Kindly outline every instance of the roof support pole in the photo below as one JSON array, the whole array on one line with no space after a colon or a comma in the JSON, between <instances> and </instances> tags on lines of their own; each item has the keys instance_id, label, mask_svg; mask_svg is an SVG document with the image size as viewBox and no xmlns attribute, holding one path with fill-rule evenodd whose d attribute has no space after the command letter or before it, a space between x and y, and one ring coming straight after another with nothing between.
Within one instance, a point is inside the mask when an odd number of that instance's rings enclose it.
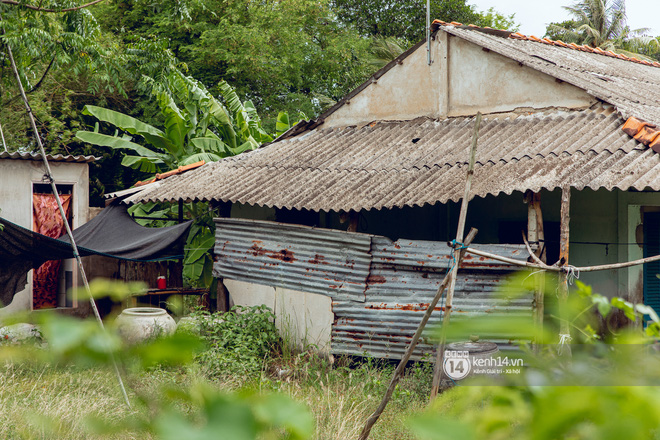
<instances>
[{"instance_id":1,"label":"roof support pole","mask_svg":"<svg viewBox=\"0 0 660 440\"><path fill-rule=\"evenodd\" d=\"M2 142L5 152L9 153L8 152L8 148L6 144L5 137L4 139L4 134L2 129L2 125L0 123L0 138Z\"/></svg>"},{"instance_id":2,"label":"roof support pole","mask_svg":"<svg viewBox=\"0 0 660 440\"><path fill-rule=\"evenodd\" d=\"M88 295L92 309L101 329L105 331L104 325L91 292L79 252L76 244L54 180L52 177L52 172L47 159L44 147L39 134L34 117L25 92L21 82L20 75L17 68L10 45L5 44L15 78L21 95L25 105L34 134L42 156L47 177L49 181L54 195L57 202L62 219L72 246L73 252L78 265L85 289ZM113 355L111 353L112 362L117 379L126 404L130 409L131 407L117 363ZM4 28L1 24L2 17L0 15L0 28L4 35Z\"/></svg>"},{"instance_id":3,"label":"roof support pole","mask_svg":"<svg viewBox=\"0 0 660 440\"><path fill-rule=\"evenodd\" d=\"M426 7L426 31L427 53L427 62L429 66L432 64L431 53L431 49L430 28L431 24L430 19L430 0L427 0Z\"/></svg>"},{"instance_id":4,"label":"roof support pole","mask_svg":"<svg viewBox=\"0 0 660 440\"><path fill-rule=\"evenodd\" d=\"M568 291L568 278L569 274L567 270L563 270L559 272L558 295L559 302L560 324L559 342L561 353L567 357L571 356L570 340L571 340L567 309ZM569 259L569 234L570 212L570 186L566 185L562 189L561 205L560 212L560 241L559 264L560 268L567 268Z\"/></svg>"},{"instance_id":5,"label":"roof support pole","mask_svg":"<svg viewBox=\"0 0 660 440\"><path fill-rule=\"evenodd\" d=\"M537 246L534 253L541 261L546 262L546 254L542 213L540 203L540 194L528 190L525 194L525 201L528 205L528 215L527 236L530 244ZM535 281L534 306L534 319L536 335L535 339L537 348L543 332L544 308L544 295L545 285L544 278L545 272L539 272L534 275Z\"/></svg>"},{"instance_id":6,"label":"roof support pole","mask_svg":"<svg viewBox=\"0 0 660 440\"><path fill-rule=\"evenodd\" d=\"M467 172L465 189L460 211L455 242L454 255L454 264L451 268L449 273L450 279L443 315L443 319L441 331L441 337L437 347L436 358L432 383L431 394L431 400L437 396L443 374L444 350L446 342L446 335L449 324L456 281L457 273L459 266L458 259L462 246L470 192L476 157L476 153L479 130L482 117L481 113L477 113L474 128Z\"/></svg>"},{"instance_id":7,"label":"roof support pole","mask_svg":"<svg viewBox=\"0 0 660 440\"><path fill-rule=\"evenodd\" d=\"M224 283L224 278L220 277L217 277L216 298L216 311L221 312L228 312L231 308L231 302L230 293ZM232 203L213 200L210 203L213 214L218 216L220 218L231 218L231 213ZM214 255L214 261L216 259Z\"/></svg>"}]
</instances>

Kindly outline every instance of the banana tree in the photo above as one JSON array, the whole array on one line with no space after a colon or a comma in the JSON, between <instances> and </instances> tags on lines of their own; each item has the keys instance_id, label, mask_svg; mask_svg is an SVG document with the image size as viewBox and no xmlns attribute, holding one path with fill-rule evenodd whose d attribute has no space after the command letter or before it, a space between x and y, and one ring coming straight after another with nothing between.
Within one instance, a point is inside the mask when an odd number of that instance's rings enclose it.
<instances>
[{"instance_id":1,"label":"banana tree","mask_svg":"<svg viewBox=\"0 0 660 440\"><path fill-rule=\"evenodd\" d=\"M261 128L261 122L252 103L240 101L233 88L224 82L220 84L223 97L229 109L216 99L198 82L177 72L169 77L165 85L154 85L153 90L165 125L162 130L125 114L105 108L89 105L84 108L83 113L115 126L115 133L111 135L100 133L98 121L93 131L80 131L75 134L78 139L96 145L129 151L122 160L122 165L148 173L156 173L203 160L211 162L249 150L253 150L273 139ZM181 107L176 102L183 103Z\"/></svg>"},{"instance_id":2,"label":"banana tree","mask_svg":"<svg viewBox=\"0 0 660 440\"><path fill-rule=\"evenodd\" d=\"M147 78L147 83L156 99L165 125L160 129L125 114L97 106L86 106L83 113L115 126L115 131L112 135L100 133L98 121L93 131L79 131L75 136L87 143L128 151L122 160L122 165L148 173L162 172L200 161L212 162L250 150L254 150L264 143L272 141L273 137L264 130L254 105L249 101L241 102L233 88L222 80L219 87L224 104L210 94L204 86L194 79L174 71L158 82ZM196 219L188 238L184 260L184 274L192 283L208 286L211 282L212 259L210 254L214 241L214 225L207 204L188 204L184 206L186 217ZM178 214L157 204L150 203L132 207L131 212L138 216L162 218L172 213L173 221ZM292 126L286 113L279 114L275 133L277 137ZM155 226L157 221L147 221L142 224ZM161 221L158 226L164 225Z\"/></svg>"}]
</instances>

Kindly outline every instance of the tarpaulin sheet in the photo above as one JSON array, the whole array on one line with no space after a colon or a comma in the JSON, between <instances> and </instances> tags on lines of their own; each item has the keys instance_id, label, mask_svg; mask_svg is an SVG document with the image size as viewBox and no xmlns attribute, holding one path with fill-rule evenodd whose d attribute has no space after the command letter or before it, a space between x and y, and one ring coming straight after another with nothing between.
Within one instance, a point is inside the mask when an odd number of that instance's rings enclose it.
<instances>
[{"instance_id":1,"label":"tarpaulin sheet","mask_svg":"<svg viewBox=\"0 0 660 440\"><path fill-rule=\"evenodd\" d=\"M160 228L148 228L135 223L127 212L127 206L114 204L106 208L96 217L73 232L81 256L97 254L123 259L138 261L149 261L182 258L185 239L192 222L190 221L175 226ZM27 273L30 269L37 268L46 261L73 258L73 250L66 236L58 240L39 234L0 218L3 229L0 234L0 305L6 305L10 303L15 293L23 289L27 281Z\"/></svg>"}]
</instances>

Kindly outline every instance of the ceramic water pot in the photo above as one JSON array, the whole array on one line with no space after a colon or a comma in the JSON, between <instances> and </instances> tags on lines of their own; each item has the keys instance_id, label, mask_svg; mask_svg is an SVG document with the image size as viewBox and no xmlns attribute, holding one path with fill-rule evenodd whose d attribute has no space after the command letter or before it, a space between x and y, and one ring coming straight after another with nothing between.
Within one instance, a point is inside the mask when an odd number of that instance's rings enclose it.
<instances>
[{"instance_id":1,"label":"ceramic water pot","mask_svg":"<svg viewBox=\"0 0 660 440\"><path fill-rule=\"evenodd\" d=\"M176 322L164 309L151 307L137 307L123 310L116 320L116 325L120 335L127 343L134 344L157 338L157 337L170 335L174 333L176 329Z\"/></svg>"}]
</instances>

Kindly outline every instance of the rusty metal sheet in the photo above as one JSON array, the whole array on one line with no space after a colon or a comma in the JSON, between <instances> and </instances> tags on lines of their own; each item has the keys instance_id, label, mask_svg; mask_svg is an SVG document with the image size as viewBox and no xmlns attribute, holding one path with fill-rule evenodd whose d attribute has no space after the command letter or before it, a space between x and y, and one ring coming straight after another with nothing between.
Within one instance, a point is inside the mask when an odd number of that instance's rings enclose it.
<instances>
[{"instance_id":1,"label":"rusty metal sheet","mask_svg":"<svg viewBox=\"0 0 660 440\"><path fill-rule=\"evenodd\" d=\"M446 243L403 239L394 242L385 237L271 222L239 219L216 219L216 235L214 275L246 282L326 295L332 298L335 321L332 330L331 348L334 353L396 358L405 348L453 261L451 250ZM495 260L467 255L458 272L453 308L456 319L483 315L532 316L532 294L521 296L507 303L496 294L502 287L505 277L513 271L512 266ZM472 245L480 250L524 260L527 252L522 245ZM506 344L522 335L510 334L489 334L480 336ZM440 302L431 320L431 325L439 323L442 318L444 302ZM432 346L422 343L414 356L419 358L432 350Z\"/></svg>"},{"instance_id":2,"label":"rusty metal sheet","mask_svg":"<svg viewBox=\"0 0 660 440\"><path fill-rule=\"evenodd\" d=\"M366 280L369 274L371 235L353 233L272 222L240 219L215 219L216 233L214 275L231 279L258 284L282 287L361 302L365 301Z\"/></svg>"},{"instance_id":3,"label":"rusty metal sheet","mask_svg":"<svg viewBox=\"0 0 660 440\"><path fill-rule=\"evenodd\" d=\"M453 261L446 243L424 241L402 240L394 242L384 237L375 236L372 241L372 262L365 304L346 301L333 301L333 310L336 320L332 330L332 352L337 354L366 355L382 358L400 358L421 321L422 317ZM528 293L513 300L505 300L497 293L503 293L505 277L513 272L514 268L508 264L486 258L467 255L458 273L453 306L454 321L462 317L495 316L521 316L532 317L532 294ZM512 258L524 260L527 254L523 245L473 245L478 249ZM495 333L479 335L483 339L493 341L506 348L516 339L524 339L530 336L513 333L502 334ZM426 335L441 323L445 304L440 302L428 324ZM433 346L423 341L415 350L413 358L418 360L433 353Z\"/></svg>"}]
</instances>

